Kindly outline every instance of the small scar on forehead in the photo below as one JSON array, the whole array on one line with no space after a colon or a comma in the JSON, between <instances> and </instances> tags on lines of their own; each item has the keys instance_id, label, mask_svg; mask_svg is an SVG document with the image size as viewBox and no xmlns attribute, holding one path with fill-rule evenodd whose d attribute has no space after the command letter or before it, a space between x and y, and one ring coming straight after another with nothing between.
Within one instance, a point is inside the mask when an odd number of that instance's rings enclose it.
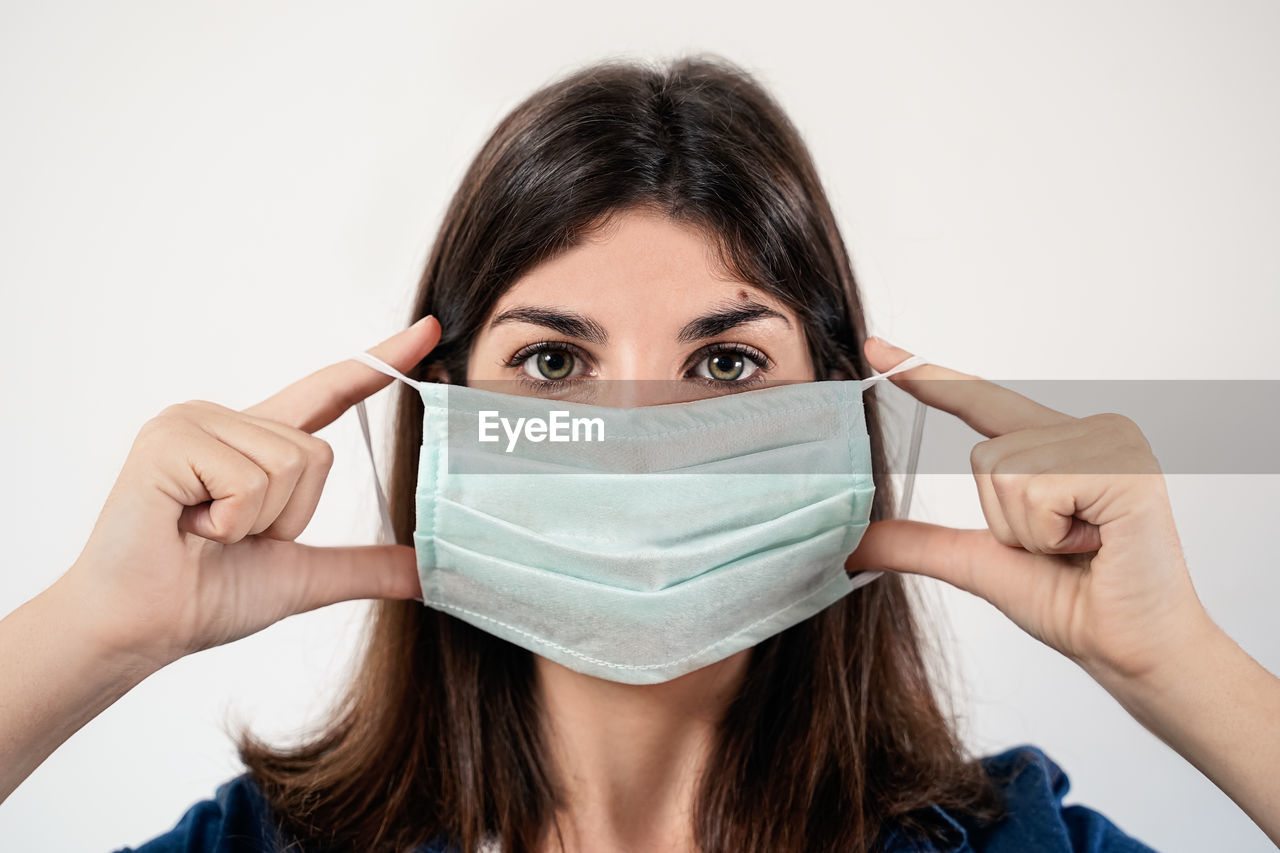
<instances>
[{"instance_id":1,"label":"small scar on forehead","mask_svg":"<svg viewBox=\"0 0 1280 853\"><path fill-rule=\"evenodd\" d=\"M739 300L744 301L750 301L750 297L745 289L739 289L737 296Z\"/></svg>"}]
</instances>

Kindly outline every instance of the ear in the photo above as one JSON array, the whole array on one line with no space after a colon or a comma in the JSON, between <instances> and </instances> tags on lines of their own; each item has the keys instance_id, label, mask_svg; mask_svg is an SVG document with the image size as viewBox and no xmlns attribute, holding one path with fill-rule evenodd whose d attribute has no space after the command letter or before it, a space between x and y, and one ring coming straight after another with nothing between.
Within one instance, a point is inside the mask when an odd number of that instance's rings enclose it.
<instances>
[{"instance_id":1,"label":"ear","mask_svg":"<svg viewBox=\"0 0 1280 853\"><path fill-rule=\"evenodd\" d=\"M449 383L451 380L448 372L440 362L433 362L428 365L426 372L425 379L430 382Z\"/></svg>"}]
</instances>

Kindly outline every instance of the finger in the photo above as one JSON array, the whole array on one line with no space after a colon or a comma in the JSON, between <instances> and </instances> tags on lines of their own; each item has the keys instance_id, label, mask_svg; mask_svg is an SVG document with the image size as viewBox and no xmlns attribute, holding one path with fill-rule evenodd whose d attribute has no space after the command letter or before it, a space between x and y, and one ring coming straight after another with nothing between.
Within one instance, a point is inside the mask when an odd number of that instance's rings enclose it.
<instances>
[{"instance_id":1,"label":"finger","mask_svg":"<svg viewBox=\"0 0 1280 853\"><path fill-rule=\"evenodd\" d=\"M928 405L956 416L982 435L992 437L1028 428L1048 426L1073 420L1071 416L1040 404L1016 392L982 378L933 364L923 364L892 376L887 379ZM864 348L871 365L878 371L883 373L912 354L878 338L867 338Z\"/></svg>"},{"instance_id":2,"label":"finger","mask_svg":"<svg viewBox=\"0 0 1280 853\"><path fill-rule=\"evenodd\" d=\"M1042 611L1061 590L1055 588L1061 583L1074 582L1082 568L1067 564L1048 564L1047 558L1033 555L1020 548L1010 548L996 541L988 530L952 528L909 520L889 520L870 523L856 549L846 561L846 571L885 570L918 574L941 580L990 602L1025 628L1029 615Z\"/></svg>"},{"instance_id":3,"label":"finger","mask_svg":"<svg viewBox=\"0 0 1280 853\"><path fill-rule=\"evenodd\" d=\"M1027 481L1032 476L1024 473L1013 474L993 474L990 478L992 489L1002 515L1012 532L1014 541L1001 543L1022 548L1032 553L1040 553L1040 549L1027 523L1026 502L1025 498Z\"/></svg>"},{"instance_id":4,"label":"finger","mask_svg":"<svg viewBox=\"0 0 1280 853\"><path fill-rule=\"evenodd\" d=\"M1042 427L1028 428L986 439L975 444L970 453L972 467L985 473L999 472L1006 474L1024 473L1029 474L1039 473L1057 464L1062 464L1083 453L1092 453L1096 435L1092 418L1071 418L1065 421Z\"/></svg>"},{"instance_id":5,"label":"finger","mask_svg":"<svg viewBox=\"0 0 1280 853\"><path fill-rule=\"evenodd\" d=\"M208 401L190 401L177 409L181 411L192 410L191 420L196 426L242 454L267 474L268 484L258 515L248 530L247 535L259 534L275 522L293 497L295 489L308 464L307 452L295 442L272 429L261 426L235 411Z\"/></svg>"},{"instance_id":6,"label":"finger","mask_svg":"<svg viewBox=\"0 0 1280 853\"><path fill-rule=\"evenodd\" d=\"M291 449L278 451L277 456L282 462L260 459L246 447L240 447L236 441L227 439L233 432L227 431L223 439L259 462L272 477L273 485L290 485L282 506L277 506L270 493L264 504L263 519L249 532L270 538L290 541L300 536L314 515L334 460L332 447L325 440L278 422L246 414L206 401L191 401L195 404L215 413L220 425L229 421L246 421L279 437ZM277 478L276 471L291 462L301 467L296 476ZM292 459L299 454L302 460Z\"/></svg>"},{"instance_id":7,"label":"finger","mask_svg":"<svg viewBox=\"0 0 1280 853\"><path fill-rule=\"evenodd\" d=\"M1045 472L1029 478L1024 491L1024 523L1030 538L1035 544L1034 552L1050 554L1067 554L1086 553L1099 550L1101 546L1101 532L1099 527L1074 516L1078 510L1076 496L1096 493L1099 484L1096 475L1054 472Z\"/></svg>"},{"instance_id":8,"label":"finger","mask_svg":"<svg viewBox=\"0 0 1280 853\"><path fill-rule=\"evenodd\" d=\"M996 540L1006 546L1020 546L1020 540L1008 518L991 474L987 472L979 471L975 466L974 472L975 483L983 515L989 529Z\"/></svg>"},{"instance_id":9,"label":"finger","mask_svg":"<svg viewBox=\"0 0 1280 853\"><path fill-rule=\"evenodd\" d=\"M166 492L184 505L178 520L179 529L224 544L231 544L244 538L257 520L269 485L268 475L255 463L237 450L205 432L193 427L191 437L182 443L187 455L183 463L161 474L168 480Z\"/></svg>"},{"instance_id":10,"label":"finger","mask_svg":"<svg viewBox=\"0 0 1280 853\"><path fill-rule=\"evenodd\" d=\"M990 473L986 478L1019 545L1032 553L1079 553L1096 549L1097 545L1081 548L1076 546L1095 541L1088 531L1092 526L1073 517L1077 507L1070 493L1062 491L1067 482L1055 476L1084 459L1096 458L1097 449L1086 434L1044 444L1025 446L990 462L984 461L978 464L990 465ZM1017 433L982 443L994 446L1007 439L1019 439L1023 434Z\"/></svg>"},{"instance_id":11,"label":"finger","mask_svg":"<svg viewBox=\"0 0 1280 853\"><path fill-rule=\"evenodd\" d=\"M311 434L331 423L350 407L387 385L393 379L356 360L346 359L321 369L295 382L263 401L244 410L245 414L271 419ZM367 351L403 372L410 370L430 352L439 340L441 329L435 318L429 315Z\"/></svg>"},{"instance_id":12,"label":"finger","mask_svg":"<svg viewBox=\"0 0 1280 853\"><path fill-rule=\"evenodd\" d=\"M304 532L315 513L334 460L334 455L331 445L321 439L310 437L314 443L303 447L307 455L307 463L304 471L295 484L288 502L273 522L261 531L261 535L274 539L294 540ZM264 419L261 424L267 429L291 429Z\"/></svg>"},{"instance_id":13,"label":"finger","mask_svg":"<svg viewBox=\"0 0 1280 853\"><path fill-rule=\"evenodd\" d=\"M981 442L972 449L971 458L980 490L990 489L1019 544L1033 553L1081 553L1098 549L1101 538L1096 524L1074 516L1083 508L1073 497L1102 486L1086 479L1085 474L1113 474L1132 466L1132 458L1145 459L1116 434L1111 416L1103 415L1073 420L1069 423L1046 428L1021 431Z\"/></svg>"},{"instance_id":14,"label":"finger","mask_svg":"<svg viewBox=\"0 0 1280 853\"><path fill-rule=\"evenodd\" d=\"M303 612L342 601L361 599L409 599L423 597L415 550L412 546L388 545L326 547L309 546L294 542L283 543L277 555L273 555L270 571L278 574L286 588L298 590L293 612Z\"/></svg>"},{"instance_id":15,"label":"finger","mask_svg":"<svg viewBox=\"0 0 1280 853\"><path fill-rule=\"evenodd\" d=\"M1013 448L1016 457L1018 448L1029 444L1024 436L1041 434L1042 429L1030 429L1008 434L975 444L970 453L970 462L981 507L989 529L1000 544L1012 547L1023 547L1026 543L1025 527L1022 523L1023 508L1020 502L1009 498L1018 494L1016 476L1002 470L997 474L997 467L1006 463L1010 457L1009 448Z\"/></svg>"},{"instance_id":16,"label":"finger","mask_svg":"<svg viewBox=\"0 0 1280 853\"><path fill-rule=\"evenodd\" d=\"M1028 524L1027 515L1026 489L1029 478L1052 466L1061 452L1056 448L1079 446L1068 442L1056 442L1050 445L1036 443L1038 436L1071 426L1067 425L1024 430L980 442L971 450L970 459L985 515L989 506L1001 522L1000 530L988 525L1003 545L1021 547L1033 553L1041 552Z\"/></svg>"}]
</instances>

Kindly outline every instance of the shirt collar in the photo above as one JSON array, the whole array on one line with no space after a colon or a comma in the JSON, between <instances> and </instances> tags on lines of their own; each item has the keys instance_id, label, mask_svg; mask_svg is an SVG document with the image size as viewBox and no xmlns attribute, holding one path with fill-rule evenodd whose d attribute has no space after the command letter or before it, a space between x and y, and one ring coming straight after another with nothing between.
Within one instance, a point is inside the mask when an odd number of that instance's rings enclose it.
<instances>
[{"instance_id":1,"label":"shirt collar","mask_svg":"<svg viewBox=\"0 0 1280 853\"><path fill-rule=\"evenodd\" d=\"M964 826L945 810L935 804L930 807L941 817L945 827L944 838L934 845L913 837L904 835L898 830L892 830L886 842L885 853L973 853L973 849L969 841L967 831Z\"/></svg>"}]
</instances>

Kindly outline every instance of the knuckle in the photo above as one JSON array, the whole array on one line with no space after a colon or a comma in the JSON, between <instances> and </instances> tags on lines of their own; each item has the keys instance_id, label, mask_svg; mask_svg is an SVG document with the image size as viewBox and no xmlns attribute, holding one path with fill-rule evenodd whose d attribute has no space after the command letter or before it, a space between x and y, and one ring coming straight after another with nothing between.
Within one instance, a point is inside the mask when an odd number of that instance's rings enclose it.
<instances>
[{"instance_id":1,"label":"knuckle","mask_svg":"<svg viewBox=\"0 0 1280 853\"><path fill-rule=\"evenodd\" d=\"M292 475L301 474L307 467L309 457L305 450L299 446L291 443L282 464L283 469Z\"/></svg>"},{"instance_id":2,"label":"knuckle","mask_svg":"<svg viewBox=\"0 0 1280 853\"><path fill-rule=\"evenodd\" d=\"M197 419L202 412L223 408L214 403L201 399L192 399L179 403L170 404L160 411L160 415L177 419L190 420Z\"/></svg>"},{"instance_id":3,"label":"knuckle","mask_svg":"<svg viewBox=\"0 0 1280 853\"><path fill-rule=\"evenodd\" d=\"M313 452L319 464L323 466L325 470L330 469L334 462L335 457L333 449L329 442L323 439L312 437L313 443Z\"/></svg>"},{"instance_id":4,"label":"knuckle","mask_svg":"<svg viewBox=\"0 0 1280 853\"><path fill-rule=\"evenodd\" d=\"M190 431L190 421L182 415L179 405L169 406L145 422L139 430L134 443L149 446L158 445L162 446L167 442L171 442Z\"/></svg>"},{"instance_id":5,"label":"knuckle","mask_svg":"<svg viewBox=\"0 0 1280 853\"><path fill-rule=\"evenodd\" d=\"M996 492L1001 495L1007 495L1016 489L1018 479L1018 475L1000 469L1000 464L997 462L997 468L993 470L990 474L992 485Z\"/></svg>"},{"instance_id":6,"label":"knuckle","mask_svg":"<svg viewBox=\"0 0 1280 853\"><path fill-rule=\"evenodd\" d=\"M1033 504L1044 504L1049 498L1052 485L1044 475L1031 475L1026 480L1024 493L1027 501Z\"/></svg>"},{"instance_id":7,"label":"knuckle","mask_svg":"<svg viewBox=\"0 0 1280 853\"><path fill-rule=\"evenodd\" d=\"M211 401L200 399L190 399L181 404L188 412L203 412L212 410L217 411L225 410L225 407Z\"/></svg>"},{"instance_id":8,"label":"knuckle","mask_svg":"<svg viewBox=\"0 0 1280 853\"><path fill-rule=\"evenodd\" d=\"M990 439L976 443L970 450L970 464L974 473L988 473L992 468L995 461L994 455L995 450Z\"/></svg>"},{"instance_id":9,"label":"knuckle","mask_svg":"<svg viewBox=\"0 0 1280 853\"><path fill-rule=\"evenodd\" d=\"M1128 416L1113 412L1093 414L1086 419L1096 426L1111 431L1118 431L1125 432L1137 429L1137 425Z\"/></svg>"},{"instance_id":10,"label":"knuckle","mask_svg":"<svg viewBox=\"0 0 1280 853\"><path fill-rule=\"evenodd\" d=\"M160 411L156 417L170 420L185 419L188 417L190 410L188 403L175 403L167 406Z\"/></svg>"},{"instance_id":11,"label":"knuckle","mask_svg":"<svg viewBox=\"0 0 1280 853\"><path fill-rule=\"evenodd\" d=\"M245 484L246 493L256 497L265 495L270 483L270 479L266 473L259 468L246 469L245 480Z\"/></svg>"},{"instance_id":12,"label":"knuckle","mask_svg":"<svg viewBox=\"0 0 1280 853\"><path fill-rule=\"evenodd\" d=\"M1110 412L1093 415L1088 418L1093 424L1108 435L1115 446L1121 449L1133 451L1150 451L1150 445L1145 435L1137 423L1127 416L1118 413Z\"/></svg>"},{"instance_id":13,"label":"knuckle","mask_svg":"<svg viewBox=\"0 0 1280 853\"><path fill-rule=\"evenodd\" d=\"M146 421L139 430L139 438L148 439L164 435L174 428L176 418L166 409Z\"/></svg>"},{"instance_id":14,"label":"knuckle","mask_svg":"<svg viewBox=\"0 0 1280 853\"><path fill-rule=\"evenodd\" d=\"M1003 492L1007 492L1015 488L1024 485L1027 479L1025 459L1020 459L1021 454L1013 454L1002 457L992 464L989 472L994 486Z\"/></svg>"}]
</instances>

